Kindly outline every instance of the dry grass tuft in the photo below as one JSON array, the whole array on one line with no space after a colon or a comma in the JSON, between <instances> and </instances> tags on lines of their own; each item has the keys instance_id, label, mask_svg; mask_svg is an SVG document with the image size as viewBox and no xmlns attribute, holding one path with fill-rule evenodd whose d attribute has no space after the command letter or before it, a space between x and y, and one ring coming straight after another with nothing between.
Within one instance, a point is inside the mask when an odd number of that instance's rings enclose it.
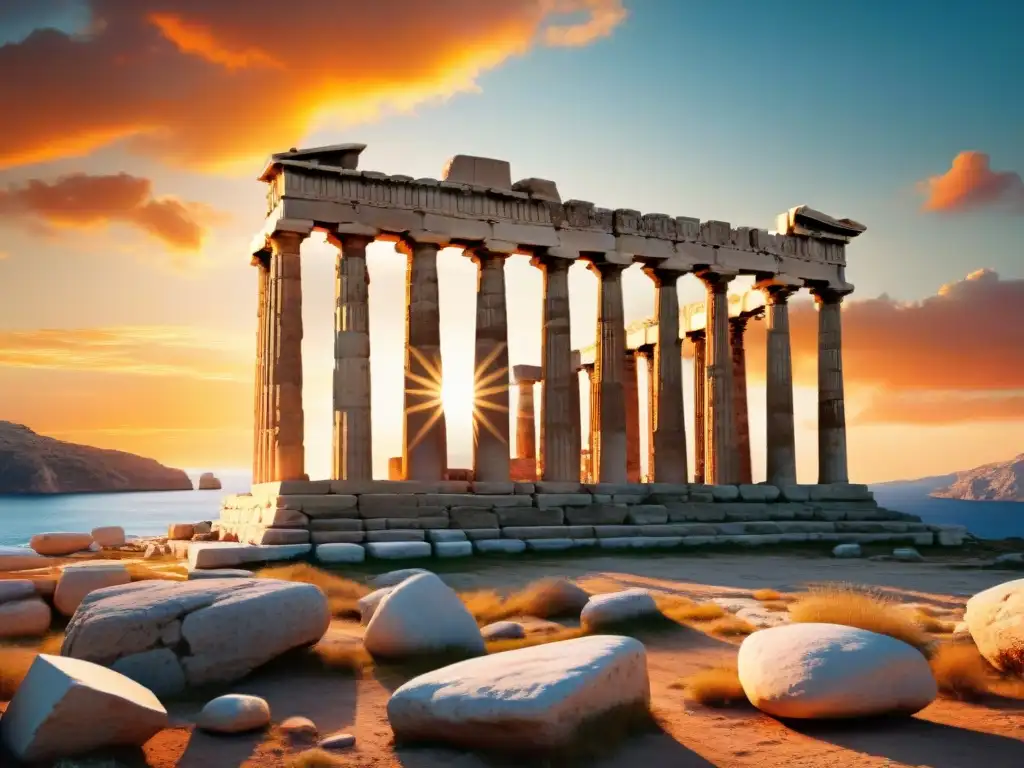
<instances>
[{"instance_id":1,"label":"dry grass tuft","mask_svg":"<svg viewBox=\"0 0 1024 768\"><path fill-rule=\"evenodd\" d=\"M782 599L783 595L779 592L773 589L760 589L752 592L752 597L757 600L764 602L765 601L777 601Z\"/></svg>"},{"instance_id":2,"label":"dry grass tuft","mask_svg":"<svg viewBox=\"0 0 1024 768\"><path fill-rule=\"evenodd\" d=\"M918 611L915 617L918 623L924 631L934 634L952 634L956 627L956 623L942 620L934 616L923 611Z\"/></svg>"},{"instance_id":3,"label":"dry grass tuft","mask_svg":"<svg viewBox=\"0 0 1024 768\"><path fill-rule=\"evenodd\" d=\"M288 565L264 568L256 573L256 577L284 580L312 584L320 588L327 596L332 615L338 617L359 618L358 600L372 591L363 584L339 576L305 563L297 563Z\"/></svg>"},{"instance_id":4,"label":"dry grass tuft","mask_svg":"<svg viewBox=\"0 0 1024 768\"><path fill-rule=\"evenodd\" d=\"M163 580L184 581L188 579L187 568L182 565L166 566L156 569L140 562L131 561L123 564L132 581L155 580Z\"/></svg>"},{"instance_id":5,"label":"dry grass tuft","mask_svg":"<svg viewBox=\"0 0 1024 768\"><path fill-rule=\"evenodd\" d=\"M765 609L769 611L782 612L787 612L789 609L789 603L784 601L769 601L762 604Z\"/></svg>"},{"instance_id":6,"label":"dry grass tuft","mask_svg":"<svg viewBox=\"0 0 1024 768\"><path fill-rule=\"evenodd\" d=\"M288 768L334 768L347 764L340 756L336 756L325 750L317 748L305 751L294 757L288 764Z\"/></svg>"},{"instance_id":7,"label":"dry grass tuft","mask_svg":"<svg viewBox=\"0 0 1024 768\"><path fill-rule=\"evenodd\" d=\"M585 631L580 628L565 628L559 631L543 633L529 634L523 638L490 641L486 643L487 654L493 654L567 640L575 639L586 635Z\"/></svg>"},{"instance_id":8,"label":"dry grass tuft","mask_svg":"<svg viewBox=\"0 0 1024 768\"><path fill-rule=\"evenodd\" d=\"M361 642L355 641L351 643L329 642L321 641L311 649L313 656L326 667L332 670L348 671L357 676L361 676L374 665L372 657Z\"/></svg>"},{"instance_id":9,"label":"dry grass tuft","mask_svg":"<svg viewBox=\"0 0 1024 768\"><path fill-rule=\"evenodd\" d=\"M929 661L933 673L941 693L949 697L964 700L971 700L981 698L990 693L990 687L995 681L995 676L991 668L973 644L961 643L943 643L935 651Z\"/></svg>"},{"instance_id":10,"label":"dry grass tuft","mask_svg":"<svg viewBox=\"0 0 1024 768\"><path fill-rule=\"evenodd\" d=\"M902 607L895 601L878 594L847 585L831 585L813 589L800 597L789 607L792 621L802 623L828 623L854 627L896 638L913 646L926 655L932 640L914 614Z\"/></svg>"},{"instance_id":11,"label":"dry grass tuft","mask_svg":"<svg viewBox=\"0 0 1024 768\"><path fill-rule=\"evenodd\" d=\"M566 588L566 581L559 579L545 579L530 584L523 589L504 596L493 590L480 590L463 593L459 596L469 611L479 623L483 625L517 616L529 616L545 619L563 616L578 616L586 600L577 599L572 590Z\"/></svg>"},{"instance_id":12,"label":"dry grass tuft","mask_svg":"<svg viewBox=\"0 0 1024 768\"><path fill-rule=\"evenodd\" d=\"M59 655L61 646L63 642L63 634L53 633L38 639L28 640L23 642L0 646L0 701L6 701L10 700L28 672L36 656L40 653L52 655Z\"/></svg>"},{"instance_id":13,"label":"dry grass tuft","mask_svg":"<svg viewBox=\"0 0 1024 768\"><path fill-rule=\"evenodd\" d=\"M702 622L723 618L727 613L724 608L713 602L698 603L688 598L681 596L657 596L656 600L657 606L664 616L678 623Z\"/></svg>"},{"instance_id":14,"label":"dry grass tuft","mask_svg":"<svg viewBox=\"0 0 1024 768\"><path fill-rule=\"evenodd\" d=\"M736 665L706 669L669 686L683 689L688 698L710 707L727 707L747 703L747 698L740 683Z\"/></svg>"},{"instance_id":15,"label":"dry grass tuft","mask_svg":"<svg viewBox=\"0 0 1024 768\"><path fill-rule=\"evenodd\" d=\"M745 636L757 631L756 627L744 620L732 615L728 615L720 619L716 620L707 626L709 633L723 637L736 637Z\"/></svg>"}]
</instances>

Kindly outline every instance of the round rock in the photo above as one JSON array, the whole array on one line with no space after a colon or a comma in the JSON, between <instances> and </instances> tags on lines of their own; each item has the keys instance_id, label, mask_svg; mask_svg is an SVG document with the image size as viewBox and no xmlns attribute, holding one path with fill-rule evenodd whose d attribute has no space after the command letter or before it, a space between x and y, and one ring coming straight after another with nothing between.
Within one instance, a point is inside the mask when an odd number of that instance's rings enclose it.
<instances>
[{"instance_id":1,"label":"round rock","mask_svg":"<svg viewBox=\"0 0 1024 768\"><path fill-rule=\"evenodd\" d=\"M30 598L22 600L16 600L0 604L0 639L24 637L38 637L44 635L49 630L52 614L49 605L39 598Z\"/></svg>"},{"instance_id":2,"label":"round rock","mask_svg":"<svg viewBox=\"0 0 1024 768\"><path fill-rule=\"evenodd\" d=\"M967 603L964 619L977 647L986 660L997 669L1024 677L1024 579L1018 579L998 585L975 595Z\"/></svg>"},{"instance_id":3,"label":"round rock","mask_svg":"<svg viewBox=\"0 0 1024 768\"><path fill-rule=\"evenodd\" d=\"M656 616L659 612L653 598L646 589L636 588L612 593L591 596L581 612L581 626L587 631L597 631L627 621Z\"/></svg>"},{"instance_id":4,"label":"round rock","mask_svg":"<svg viewBox=\"0 0 1024 768\"><path fill-rule=\"evenodd\" d=\"M325 750L337 750L346 749L354 746L356 739L354 735L347 733L335 733L324 738L318 743L318 747Z\"/></svg>"},{"instance_id":5,"label":"round rock","mask_svg":"<svg viewBox=\"0 0 1024 768\"><path fill-rule=\"evenodd\" d=\"M361 624L365 625L369 623L381 601L392 591L393 587L383 587L359 599L357 604L360 614L360 620Z\"/></svg>"},{"instance_id":6,"label":"round rock","mask_svg":"<svg viewBox=\"0 0 1024 768\"><path fill-rule=\"evenodd\" d=\"M105 526L92 529L91 535L95 543L101 547L109 549L123 547L126 542L125 532L122 526Z\"/></svg>"},{"instance_id":7,"label":"round rock","mask_svg":"<svg viewBox=\"0 0 1024 768\"><path fill-rule=\"evenodd\" d=\"M277 726L281 733L292 739L315 740L318 735L318 730L316 724L308 718L299 716L294 716L285 719Z\"/></svg>"},{"instance_id":8,"label":"round rock","mask_svg":"<svg viewBox=\"0 0 1024 768\"><path fill-rule=\"evenodd\" d=\"M63 567L54 595L54 605L60 613L69 617L73 615L85 596L92 592L108 587L131 583L131 577L123 564L115 561L99 562L94 561L68 565Z\"/></svg>"},{"instance_id":9,"label":"round rock","mask_svg":"<svg viewBox=\"0 0 1024 768\"><path fill-rule=\"evenodd\" d=\"M481 634L486 641L514 639L522 639L527 635L524 626L518 622L508 621L498 621L485 626L481 630Z\"/></svg>"},{"instance_id":10,"label":"round rock","mask_svg":"<svg viewBox=\"0 0 1024 768\"><path fill-rule=\"evenodd\" d=\"M767 714L782 718L807 719L829 719L917 713L937 697L937 686L927 662L918 650L898 639L857 628L830 624L799 623L757 631L743 640L738 655L738 669L741 685L751 703Z\"/></svg>"},{"instance_id":11,"label":"round rock","mask_svg":"<svg viewBox=\"0 0 1024 768\"><path fill-rule=\"evenodd\" d=\"M30 540L30 546L37 554L49 556L65 556L88 549L93 542L92 535L84 533L60 532L49 532L35 535Z\"/></svg>"},{"instance_id":12,"label":"round rock","mask_svg":"<svg viewBox=\"0 0 1024 768\"><path fill-rule=\"evenodd\" d=\"M200 729L208 732L229 734L245 732L265 728L270 722L271 714L269 704L263 699L256 696L237 694L228 694L214 699L206 704L196 718L196 726Z\"/></svg>"}]
</instances>

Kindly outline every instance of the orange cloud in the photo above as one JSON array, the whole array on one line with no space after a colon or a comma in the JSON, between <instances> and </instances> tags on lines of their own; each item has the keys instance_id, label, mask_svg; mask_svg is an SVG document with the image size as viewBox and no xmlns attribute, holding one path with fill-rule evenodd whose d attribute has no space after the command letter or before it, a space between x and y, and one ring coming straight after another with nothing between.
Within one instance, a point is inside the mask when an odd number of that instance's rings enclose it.
<instances>
[{"instance_id":1,"label":"orange cloud","mask_svg":"<svg viewBox=\"0 0 1024 768\"><path fill-rule=\"evenodd\" d=\"M537 45L580 46L607 35L627 17L621 0L433 0L379 0L357 4L330 0L292 0L284 17L278 0L135 0L128 2L85 0L93 19L87 30L77 36L42 28L19 43L0 46L0 103L19 105L5 114L5 139L0 148L0 168L85 153L118 140L129 140L135 149L181 165L208 166L255 159L293 144L324 119L353 124L389 108L407 109L425 101L475 87L476 76Z\"/></svg>"},{"instance_id":2,"label":"orange cloud","mask_svg":"<svg viewBox=\"0 0 1024 768\"><path fill-rule=\"evenodd\" d=\"M961 280L942 287L937 294L919 302L901 303L884 296L868 300L846 299L843 311L843 362L848 404L863 404L863 408L850 407L858 422L921 423L952 423L1024 418L1024 280L1002 280L993 270L981 269ZM790 308L794 377L797 386L815 387L817 382L817 312L810 302L794 302ZM752 377L764 378L765 357L763 323L750 325L747 353Z\"/></svg>"},{"instance_id":3,"label":"orange cloud","mask_svg":"<svg viewBox=\"0 0 1024 768\"><path fill-rule=\"evenodd\" d=\"M922 210L938 212L955 212L993 206L1004 206L1024 214L1024 182L1019 174L1014 172L996 172L991 169L989 155L974 151L965 151L957 155L948 171L940 176L931 177L919 185L927 196Z\"/></svg>"},{"instance_id":4,"label":"orange cloud","mask_svg":"<svg viewBox=\"0 0 1024 768\"><path fill-rule=\"evenodd\" d=\"M201 247L208 224L221 217L203 204L183 201L173 197L153 197L151 180L122 174L104 176L77 174L62 177L53 182L32 179L22 186L12 186L0 191L0 219L40 221L53 227L84 229L112 223L129 224L160 240L176 250L196 251Z\"/></svg>"}]
</instances>

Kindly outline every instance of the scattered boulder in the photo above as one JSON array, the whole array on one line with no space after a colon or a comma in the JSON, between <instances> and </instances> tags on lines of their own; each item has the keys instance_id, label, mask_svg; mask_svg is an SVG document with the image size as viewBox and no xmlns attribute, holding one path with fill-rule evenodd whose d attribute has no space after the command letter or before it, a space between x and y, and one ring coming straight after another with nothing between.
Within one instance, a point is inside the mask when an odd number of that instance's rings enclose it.
<instances>
[{"instance_id":1,"label":"scattered boulder","mask_svg":"<svg viewBox=\"0 0 1024 768\"><path fill-rule=\"evenodd\" d=\"M845 544L839 544L834 547L832 551L832 555L837 558L858 558L862 556L862 550L860 544L856 543L847 543Z\"/></svg>"},{"instance_id":2,"label":"scattered boulder","mask_svg":"<svg viewBox=\"0 0 1024 768\"><path fill-rule=\"evenodd\" d=\"M973 596L967 602L964 620L982 656L997 669L1024 677L1024 579L1017 579L990 588Z\"/></svg>"},{"instance_id":3,"label":"scattered boulder","mask_svg":"<svg viewBox=\"0 0 1024 768\"><path fill-rule=\"evenodd\" d=\"M98 589L131 583L131 577L123 563L115 561L93 561L63 566L54 595L54 605L60 613L68 617L72 616L86 595Z\"/></svg>"},{"instance_id":4,"label":"scattered boulder","mask_svg":"<svg viewBox=\"0 0 1024 768\"><path fill-rule=\"evenodd\" d=\"M430 571L420 568L409 568L386 572L377 576L372 580L372 584L378 588L395 586L413 576L424 573L430 573Z\"/></svg>"},{"instance_id":5,"label":"scattered boulder","mask_svg":"<svg viewBox=\"0 0 1024 768\"><path fill-rule=\"evenodd\" d=\"M893 550L893 559L900 562L920 562L924 561L924 557L913 547L898 547Z\"/></svg>"},{"instance_id":6,"label":"scattered boulder","mask_svg":"<svg viewBox=\"0 0 1024 768\"><path fill-rule=\"evenodd\" d=\"M366 551L361 545L352 543L325 543L317 546L315 550L316 559L323 563L355 563L364 562L366 555Z\"/></svg>"},{"instance_id":7,"label":"scattered boulder","mask_svg":"<svg viewBox=\"0 0 1024 768\"><path fill-rule=\"evenodd\" d=\"M513 639L522 639L527 635L524 627L521 623L510 621L499 621L487 625L481 629L481 634L486 641Z\"/></svg>"},{"instance_id":8,"label":"scattered boulder","mask_svg":"<svg viewBox=\"0 0 1024 768\"><path fill-rule=\"evenodd\" d=\"M155 649L130 655L119 659L112 664L111 668L149 689L159 697L177 695L187 688L187 681L181 665L174 651L167 647ZM162 635L162 640L167 641L173 639L173 633L166 631ZM168 627L176 630L180 639L180 624L173 624Z\"/></svg>"},{"instance_id":9,"label":"scattered boulder","mask_svg":"<svg viewBox=\"0 0 1024 768\"><path fill-rule=\"evenodd\" d=\"M277 728L282 734L291 739L302 740L315 740L318 736L318 729L315 723L308 718L299 716L293 716L286 719L278 724Z\"/></svg>"},{"instance_id":10,"label":"scattered boulder","mask_svg":"<svg viewBox=\"0 0 1024 768\"><path fill-rule=\"evenodd\" d=\"M374 657L397 658L450 651L481 655L485 650L484 642L477 624L455 592L433 573L420 573L398 584L381 600L367 626L364 636L365 649Z\"/></svg>"},{"instance_id":11,"label":"scattered boulder","mask_svg":"<svg viewBox=\"0 0 1024 768\"><path fill-rule=\"evenodd\" d=\"M417 677L397 689L387 704L388 717L397 739L437 741L465 748L502 749L554 749L572 744L582 724L613 710L632 708L647 710L650 698L645 649L642 643L632 638L599 635L515 650L464 661Z\"/></svg>"},{"instance_id":12,"label":"scattered boulder","mask_svg":"<svg viewBox=\"0 0 1024 768\"><path fill-rule=\"evenodd\" d=\"M1024 569L1024 552L1018 552L1016 553L1009 553L1000 555L995 558L993 565L998 568L1017 569Z\"/></svg>"},{"instance_id":13,"label":"scattered boulder","mask_svg":"<svg viewBox=\"0 0 1024 768\"><path fill-rule=\"evenodd\" d=\"M392 591L393 587L383 587L359 599L357 604L360 614L360 620L361 624L365 625L369 623L381 601Z\"/></svg>"},{"instance_id":14,"label":"scattered boulder","mask_svg":"<svg viewBox=\"0 0 1024 768\"><path fill-rule=\"evenodd\" d=\"M533 590L529 614L538 618L579 617L583 609L591 598L590 594L573 582L566 579L557 578L545 580L537 585Z\"/></svg>"},{"instance_id":15,"label":"scattered boulder","mask_svg":"<svg viewBox=\"0 0 1024 768\"><path fill-rule=\"evenodd\" d=\"M95 527L91 532L91 537L101 548L112 549L123 547L126 542L124 527L116 526Z\"/></svg>"},{"instance_id":16,"label":"scattered boulder","mask_svg":"<svg viewBox=\"0 0 1024 768\"><path fill-rule=\"evenodd\" d=\"M589 632L603 629L625 621L655 616L660 614L652 596L646 589L635 588L622 591L592 596L582 610L580 619L582 628Z\"/></svg>"},{"instance_id":17,"label":"scattered boulder","mask_svg":"<svg viewBox=\"0 0 1024 768\"><path fill-rule=\"evenodd\" d=\"M206 472L201 474L198 483L198 490L219 490L223 487L221 481L211 472Z\"/></svg>"},{"instance_id":18,"label":"scattered boulder","mask_svg":"<svg viewBox=\"0 0 1024 768\"><path fill-rule=\"evenodd\" d=\"M799 623L757 631L743 640L738 655L738 668L741 685L751 703L767 714L780 718L819 719L851 718L895 714L913 714L930 704L937 695L937 686L926 659L918 650L900 640L858 628L830 624Z\"/></svg>"},{"instance_id":19,"label":"scattered boulder","mask_svg":"<svg viewBox=\"0 0 1024 768\"><path fill-rule=\"evenodd\" d=\"M0 581L0 604L17 600L22 600L34 597L36 596L36 591L35 582L30 579L6 579Z\"/></svg>"},{"instance_id":20,"label":"scattered boulder","mask_svg":"<svg viewBox=\"0 0 1024 768\"><path fill-rule=\"evenodd\" d=\"M250 578L254 577L253 572L245 569L220 568L222 569L199 570L191 569L188 572L188 580L203 579L242 578Z\"/></svg>"},{"instance_id":21,"label":"scattered boulder","mask_svg":"<svg viewBox=\"0 0 1024 768\"><path fill-rule=\"evenodd\" d=\"M148 560L158 559L164 556L166 551L164 545L155 542L148 544L144 552L143 559Z\"/></svg>"},{"instance_id":22,"label":"scattered boulder","mask_svg":"<svg viewBox=\"0 0 1024 768\"><path fill-rule=\"evenodd\" d=\"M270 723L271 715L269 704L262 698L250 695L228 694L213 699L204 706L196 718L196 726L201 730L214 733L232 734L246 732L264 728Z\"/></svg>"},{"instance_id":23,"label":"scattered boulder","mask_svg":"<svg viewBox=\"0 0 1024 768\"><path fill-rule=\"evenodd\" d=\"M50 627L52 615L49 605L39 598L32 598L8 601L0 604L0 639L27 637L38 637L46 634Z\"/></svg>"},{"instance_id":24,"label":"scattered boulder","mask_svg":"<svg viewBox=\"0 0 1024 768\"><path fill-rule=\"evenodd\" d=\"M213 532L212 527L212 521L201 521L193 524L193 536L200 535L210 534Z\"/></svg>"},{"instance_id":25,"label":"scattered boulder","mask_svg":"<svg viewBox=\"0 0 1024 768\"><path fill-rule=\"evenodd\" d=\"M62 532L41 533L31 537L30 546L36 553L46 556L65 556L88 549L93 542L92 535L84 533Z\"/></svg>"},{"instance_id":26,"label":"scattered boulder","mask_svg":"<svg viewBox=\"0 0 1024 768\"><path fill-rule=\"evenodd\" d=\"M152 692L116 672L83 660L40 654L36 658L0 720L0 738L15 757L26 762L48 761L83 754L96 749L121 746L140 746L168 724L167 712Z\"/></svg>"},{"instance_id":27,"label":"scattered boulder","mask_svg":"<svg viewBox=\"0 0 1024 768\"><path fill-rule=\"evenodd\" d=\"M327 736L318 743L318 747L327 751L346 749L354 746L356 740L354 735L347 733L337 733Z\"/></svg>"},{"instance_id":28,"label":"scattered boulder","mask_svg":"<svg viewBox=\"0 0 1024 768\"><path fill-rule=\"evenodd\" d=\"M326 596L314 585L269 579L233 578L178 581L142 581L97 591L85 596L67 628L61 654L110 666L118 662L138 669L131 657L163 648L172 651L187 686L232 682L288 650L317 642L323 635L331 621Z\"/></svg>"},{"instance_id":29,"label":"scattered boulder","mask_svg":"<svg viewBox=\"0 0 1024 768\"><path fill-rule=\"evenodd\" d=\"M16 546L0 546L0 572L32 569L47 566L47 560L31 548Z\"/></svg>"},{"instance_id":30,"label":"scattered boulder","mask_svg":"<svg viewBox=\"0 0 1024 768\"><path fill-rule=\"evenodd\" d=\"M186 523L176 523L168 525L167 539L171 540L188 541L192 539L195 534L194 524Z\"/></svg>"}]
</instances>

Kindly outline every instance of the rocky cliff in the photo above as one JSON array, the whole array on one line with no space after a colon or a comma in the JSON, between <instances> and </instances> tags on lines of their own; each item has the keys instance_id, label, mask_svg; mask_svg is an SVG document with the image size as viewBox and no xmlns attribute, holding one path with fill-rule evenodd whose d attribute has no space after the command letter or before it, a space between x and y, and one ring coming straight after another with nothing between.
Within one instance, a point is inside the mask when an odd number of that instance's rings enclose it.
<instances>
[{"instance_id":1,"label":"rocky cliff","mask_svg":"<svg viewBox=\"0 0 1024 768\"><path fill-rule=\"evenodd\" d=\"M950 484L936 489L931 493L932 497L968 500L1015 501L1024 502L1024 453L1008 461L986 465L973 469L957 473L956 477Z\"/></svg>"},{"instance_id":2,"label":"rocky cliff","mask_svg":"<svg viewBox=\"0 0 1024 768\"><path fill-rule=\"evenodd\" d=\"M0 494L43 494L93 492L192 490L192 483L184 471L167 467L154 460L119 451L103 449L66 442L40 435L21 425L0 421Z\"/></svg>"}]
</instances>

